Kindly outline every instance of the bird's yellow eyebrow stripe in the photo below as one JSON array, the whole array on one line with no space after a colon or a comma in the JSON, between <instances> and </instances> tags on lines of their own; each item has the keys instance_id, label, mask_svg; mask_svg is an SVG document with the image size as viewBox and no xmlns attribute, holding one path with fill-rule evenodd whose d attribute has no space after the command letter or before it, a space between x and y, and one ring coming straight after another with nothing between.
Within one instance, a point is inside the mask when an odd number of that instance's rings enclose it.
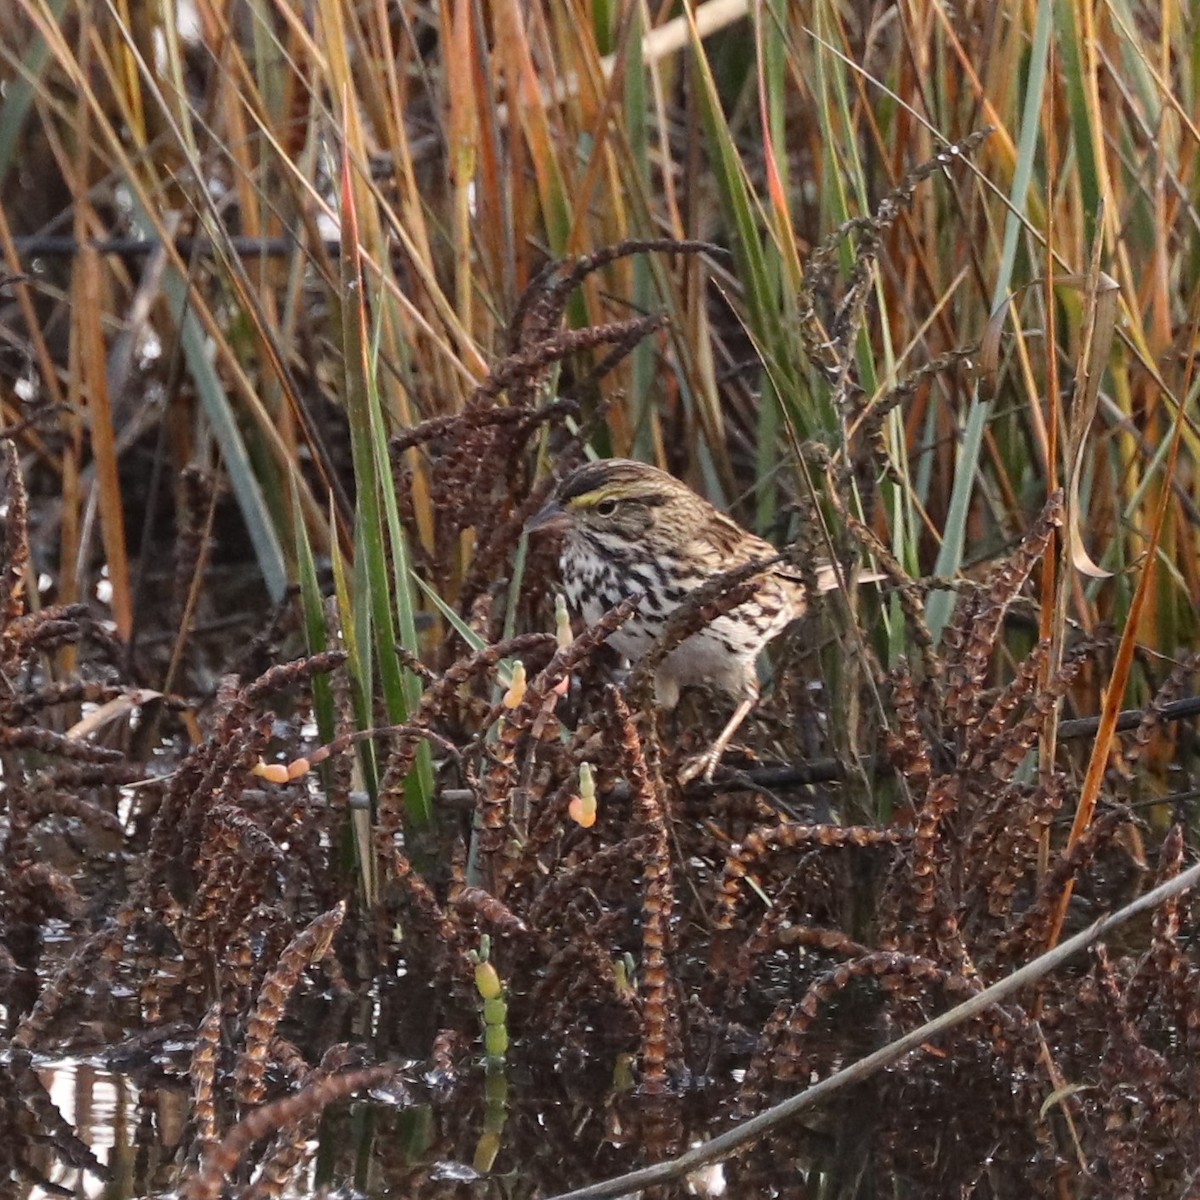
<instances>
[{"instance_id":1,"label":"bird's yellow eyebrow stripe","mask_svg":"<svg viewBox=\"0 0 1200 1200\"><path fill-rule=\"evenodd\" d=\"M644 485L634 484L611 484L572 498L567 502L570 507L581 509L589 509L606 500L617 500L635 498L644 495L645 491Z\"/></svg>"}]
</instances>

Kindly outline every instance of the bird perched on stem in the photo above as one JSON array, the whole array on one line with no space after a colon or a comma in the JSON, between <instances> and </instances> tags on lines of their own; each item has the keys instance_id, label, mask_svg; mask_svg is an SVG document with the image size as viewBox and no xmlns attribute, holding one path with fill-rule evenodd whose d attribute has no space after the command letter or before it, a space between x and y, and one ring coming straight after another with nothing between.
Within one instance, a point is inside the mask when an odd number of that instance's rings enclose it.
<instances>
[{"instance_id":1,"label":"bird perched on stem","mask_svg":"<svg viewBox=\"0 0 1200 1200\"><path fill-rule=\"evenodd\" d=\"M656 702L666 710L674 707L684 686L705 684L738 698L737 708L707 753L687 766L681 776L683 783L701 774L709 781L728 743L759 697L756 660L763 647L806 611L807 590L797 569L779 561L775 547L745 530L673 476L637 461L614 459L585 464L563 479L546 505L528 523L527 530L555 530L564 534L559 564L568 601L589 625L629 595L642 594L637 612L609 637L609 643L630 661L643 657L662 633L670 616L695 590L719 574L759 561L765 565L753 598L714 619L667 654L655 675ZM836 588L838 575L828 563L815 568L819 591Z\"/></svg>"}]
</instances>

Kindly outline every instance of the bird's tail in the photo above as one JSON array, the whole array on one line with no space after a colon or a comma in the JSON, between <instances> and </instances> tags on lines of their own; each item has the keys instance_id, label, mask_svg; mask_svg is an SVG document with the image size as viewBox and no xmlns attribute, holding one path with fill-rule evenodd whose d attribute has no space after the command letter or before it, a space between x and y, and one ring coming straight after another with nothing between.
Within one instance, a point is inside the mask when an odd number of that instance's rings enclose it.
<instances>
[{"instance_id":1,"label":"bird's tail","mask_svg":"<svg viewBox=\"0 0 1200 1200\"><path fill-rule=\"evenodd\" d=\"M837 590L842 584L841 574L831 563L820 563L816 569L818 591L822 593ZM889 577L884 572L863 572L854 574L844 580L848 585L852 583L870 583L884 581Z\"/></svg>"}]
</instances>

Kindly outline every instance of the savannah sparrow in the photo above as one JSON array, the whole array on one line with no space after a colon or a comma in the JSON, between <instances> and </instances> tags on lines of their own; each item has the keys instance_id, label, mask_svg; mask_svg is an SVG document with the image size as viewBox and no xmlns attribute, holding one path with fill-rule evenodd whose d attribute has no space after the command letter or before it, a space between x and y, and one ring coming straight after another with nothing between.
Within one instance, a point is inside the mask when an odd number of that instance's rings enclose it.
<instances>
[{"instance_id":1,"label":"savannah sparrow","mask_svg":"<svg viewBox=\"0 0 1200 1200\"><path fill-rule=\"evenodd\" d=\"M556 530L565 534L559 563L569 604L591 625L626 596L642 593L637 612L608 639L630 661L642 657L661 633L670 615L694 590L719 573L756 561L776 558L776 548L742 528L670 474L640 462L616 459L593 462L577 469L561 482L549 502L529 521L528 530ZM763 647L806 611L806 589L797 570L777 561L765 567L757 595L686 639L665 658L654 679L657 704L673 709L686 685L706 684L736 697L739 705L709 751L682 772L684 783L702 773L709 781L728 743L758 698L756 659ZM827 563L816 568L820 591L837 587L836 573Z\"/></svg>"}]
</instances>

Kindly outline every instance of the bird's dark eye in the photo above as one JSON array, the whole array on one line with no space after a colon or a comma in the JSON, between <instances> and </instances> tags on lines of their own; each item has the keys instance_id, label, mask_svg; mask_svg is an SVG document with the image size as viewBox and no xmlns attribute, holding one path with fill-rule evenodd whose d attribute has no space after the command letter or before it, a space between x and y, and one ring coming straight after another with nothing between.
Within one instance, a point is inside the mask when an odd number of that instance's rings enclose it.
<instances>
[{"instance_id":1,"label":"bird's dark eye","mask_svg":"<svg viewBox=\"0 0 1200 1200\"><path fill-rule=\"evenodd\" d=\"M614 499L605 499L596 504L595 510L597 514L604 517L610 516L616 511L617 503Z\"/></svg>"}]
</instances>

